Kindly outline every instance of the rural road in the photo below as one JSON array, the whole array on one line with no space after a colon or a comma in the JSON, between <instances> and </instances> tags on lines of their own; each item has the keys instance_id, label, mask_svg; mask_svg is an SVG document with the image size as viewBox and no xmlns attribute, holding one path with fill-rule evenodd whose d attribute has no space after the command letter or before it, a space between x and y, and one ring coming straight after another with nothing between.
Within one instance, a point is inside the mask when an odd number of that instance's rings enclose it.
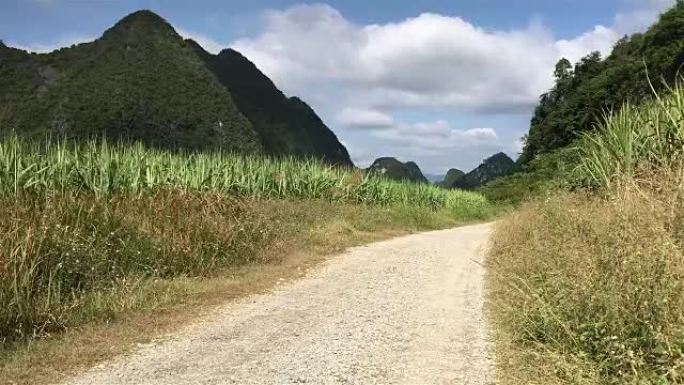
<instances>
[{"instance_id":1,"label":"rural road","mask_svg":"<svg viewBox=\"0 0 684 385\"><path fill-rule=\"evenodd\" d=\"M494 383L493 356L488 344L483 309L483 250L491 231L490 223L413 235L354 248L329 260L303 278L282 286L272 293L251 296L218 309L211 317L174 335L143 346L128 355L102 365L69 380L68 384L345 384L456 384L477 385Z\"/></svg>"}]
</instances>

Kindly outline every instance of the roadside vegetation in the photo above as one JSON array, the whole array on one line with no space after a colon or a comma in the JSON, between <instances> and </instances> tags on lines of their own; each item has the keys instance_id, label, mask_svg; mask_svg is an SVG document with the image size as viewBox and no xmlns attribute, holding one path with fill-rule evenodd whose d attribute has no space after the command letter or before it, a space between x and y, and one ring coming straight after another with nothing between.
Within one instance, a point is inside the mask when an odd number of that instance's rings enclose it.
<instances>
[{"instance_id":1,"label":"roadside vegetation","mask_svg":"<svg viewBox=\"0 0 684 385\"><path fill-rule=\"evenodd\" d=\"M157 150L140 145L112 144L102 141L93 141L83 144L71 142L35 142L12 137L0 141L0 194L7 196L61 192L89 193L99 198L124 193L138 194L160 189L173 189L189 193L208 192L250 198L324 199L330 201L384 206L401 205L451 211L457 216L476 217L485 211L488 203L480 195L461 191L450 191L426 184L395 182L350 168L328 166L318 161L289 158L271 158L259 156L245 156L219 152L188 153Z\"/></svg>"},{"instance_id":2,"label":"roadside vegetation","mask_svg":"<svg viewBox=\"0 0 684 385\"><path fill-rule=\"evenodd\" d=\"M645 32L623 37L614 45L611 53L603 58L600 52L592 52L574 64L566 59L559 60L555 68L554 74L556 81L554 87L542 96L532 118L529 131L519 160L524 166L541 154L547 154L570 145L583 133L591 131L597 116L601 116L605 110L616 110L626 103L640 104L652 98L653 92L663 93L674 84L681 74L684 57L684 1L677 0L671 8L660 16L659 20Z\"/></svg>"},{"instance_id":3,"label":"roadside vegetation","mask_svg":"<svg viewBox=\"0 0 684 385\"><path fill-rule=\"evenodd\" d=\"M627 105L610 114L573 145L577 160L563 187L547 190L541 197L524 204L497 225L488 264L490 269L489 291L498 346L499 381L503 384L670 384L684 383L684 185L684 88L678 87L639 106Z\"/></svg>"},{"instance_id":4,"label":"roadside vegetation","mask_svg":"<svg viewBox=\"0 0 684 385\"><path fill-rule=\"evenodd\" d=\"M73 366L92 364L95 358L123 349L121 341L139 341L149 336L116 338L106 343L92 343L92 338L107 340L107 335L90 336L91 342L74 337L74 329L127 322L190 302L223 285L221 280L232 281L252 266L261 266L242 279L243 293L256 279L261 289L291 274L277 266L287 266L296 273L317 257L362 242L414 231L436 229L489 217L493 209L480 194L440 189L434 186L391 181L356 170L324 165L314 160L272 159L215 152L197 153L170 152L131 145L96 142L77 144L59 141L36 143L12 137L0 142L0 377L25 384L52 381ZM67 332L80 354L70 362L68 358L71 353L63 344L54 344ZM270 279L263 278L266 271L276 271ZM232 298L224 293L215 293L214 297Z\"/></svg>"}]
</instances>

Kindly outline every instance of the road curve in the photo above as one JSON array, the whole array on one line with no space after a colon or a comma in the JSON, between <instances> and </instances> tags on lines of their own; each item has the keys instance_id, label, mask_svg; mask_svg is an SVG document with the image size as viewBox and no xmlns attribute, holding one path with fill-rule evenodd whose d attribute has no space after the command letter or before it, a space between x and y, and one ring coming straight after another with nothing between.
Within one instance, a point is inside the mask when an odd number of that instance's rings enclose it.
<instances>
[{"instance_id":1,"label":"road curve","mask_svg":"<svg viewBox=\"0 0 684 385\"><path fill-rule=\"evenodd\" d=\"M143 346L128 355L98 366L66 382L73 385L96 384L348 384L458 384L477 385L494 383L493 356L487 340L486 326L483 314L483 250L491 231L490 223L413 235L354 248L329 260L304 278L282 286L273 293L251 296L218 309L211 317L176 334Z\"/></svg>"}]
</instances>

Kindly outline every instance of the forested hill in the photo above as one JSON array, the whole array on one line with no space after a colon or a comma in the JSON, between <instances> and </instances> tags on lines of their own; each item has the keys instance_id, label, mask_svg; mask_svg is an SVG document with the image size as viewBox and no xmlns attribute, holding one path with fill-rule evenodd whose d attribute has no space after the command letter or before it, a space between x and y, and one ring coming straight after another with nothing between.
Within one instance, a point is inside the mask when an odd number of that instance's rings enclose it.
<instances>
[{"instance_id":1,"label":"forested hill","mask_svg":"<svg viewBox=\"0 0 684 385\"><path fill-rule=\"evenodd\" d=\"M517 165L509 156L502 152L494 155L486 159L477 167L466 174L458 170L453 173L451 181L448 176L442 184L443 187L470 190L476 189L494 180L511 174L517 171Z\"/></svg>"},{"instance_id":2,"label":"forested hill","mask_svg":"<svg viewBox=\"0 0 684 385\"><path fill-rule=\"evenodd\" d=\"M23 135L45 137L47 133L74 138L93 137L124 138L138 140L153 146L197 149L217 147L246 152L262 151L258 136L249 121L239 112L227 90L221 86L171 26L153 12L141 11L127 16L93 42L61 49L48 54L19 54L7 48L0 50L0 105L3 109L0 118L0 128L5 132L12 130Z\"/></svg>"},{"instance_id":3,"label":"forested hill","mask_svg":"<svg viewBox=\"0 0 684 385\"><path fill-rule=\"evenodd\" d=\"M232 49L225 49L217 55L210 54L194 41L188 40L188 44L194 48L198 55L226 88L230 90L233 99L242 113L249 119L259 133L268 152L275 155L298 155L313 156L331 163L351 166L350 157L346 149L333 133L307 104L297 97L286 97L265 74L260 71L255 65L240 53Z\"/></svg>"},{"instance_id":4,"label":"forested hill","mask_svg":"<svg viewBox=\"0 0 684 385\"><path fill-rule=\"evenodd\" d=\"M387 178L399 181L408 181L418 183L429 183L428 179L423 174L418 165L414 161L402 162L392 157L382 157L375 160L367 170L368 172L382 175Z\"/></svg>"},{"instance_id":5,"label":"forested hill","mask_svg":"<svg viewBox=\"0 0 684 385\"><path fill-rule=\"evenodd\" d=\"M31 54L0 44L0 133L14 132L30 137L61 136L76 138L102 137L137 140L156 147L198 150L215 148L248 153L265 153L316 157L336 164L351 165L347 151L310 108L297 99L288 99L254 66L252 73L258 72L261 76L245 77L245 73L234 67L223 67L224 61L218 59L216 64L200 54L197 46L184 40L163 18L150 11L138 11L124 18L93 42L61 49L48 54ZM252 93L264 97L262 104L254 104L246 96ZM282 99L274 98L277 93Z\"/></svg>"},{"instance_id":6,"label":"forested hill","mask_svg":"<svg viewBox=\"0 0 684 385\"><path fill-rule=\"evenodd\" d=\"M592 129L593 123L602 116L603 112L610 109L618 109L626 102L637 103L654 95L649 84L649 79L657 92L674 83L684 62L684 2L680 0L672 9L662 15L659 21L646 32L621 39L607 58L602 59L599 53L592 53L573 66L568 60L563 59L556 64L555 73L556 83L552 90L542 95L539 104L534 113L526 143L519 161L525 165L537 156L568 145L581 132Z\"/></svg>"}]
</instances>

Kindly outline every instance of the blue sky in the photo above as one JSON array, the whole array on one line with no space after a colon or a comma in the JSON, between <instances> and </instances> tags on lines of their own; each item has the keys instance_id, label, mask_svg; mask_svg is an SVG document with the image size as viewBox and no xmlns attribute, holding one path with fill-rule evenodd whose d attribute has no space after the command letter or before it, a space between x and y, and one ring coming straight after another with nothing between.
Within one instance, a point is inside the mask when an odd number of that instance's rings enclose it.
<instances>
[{"instance_id":1,"label":"blue sky","mask_svg":"<svg viewBox=\"0 0 684 385\"><path fill-rule=\"evenodd\" d=\"M553 65L561 56L575 60L595 49L607 53L617 37L644 29L675 0L488 0L362 1L358 0L315 2L278 0L225 1L137 0L4 0L0 17L0 38L10 45L41 52L95 38L125 15L139 9L151 9L170 21L182 36L194 38L207 49L214 52L230 45L250 58L286 92L307 100L346 144L356 162L363 167L379 155L417 161L426 173L441 173L452 167L471 169L485 157L500 150L515 156L520 147L519 138L525 133L537 96L550 87Z\"/></svg>"}]
</instances>

